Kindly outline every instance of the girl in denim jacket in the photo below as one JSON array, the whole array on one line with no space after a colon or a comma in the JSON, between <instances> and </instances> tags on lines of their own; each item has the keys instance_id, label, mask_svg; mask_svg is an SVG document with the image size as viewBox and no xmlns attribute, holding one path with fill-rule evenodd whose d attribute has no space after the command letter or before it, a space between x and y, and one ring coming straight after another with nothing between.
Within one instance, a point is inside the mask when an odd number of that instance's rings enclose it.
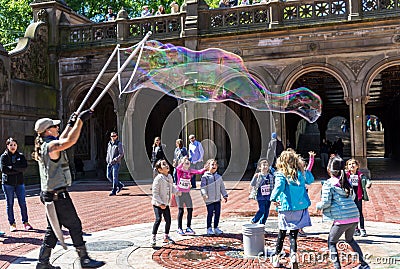
<instances>
[{"instance_id":1,"label":"girl in denim jacket","mask_svg":"<svg viewBox=\"0 0 400 269\"><path fill-rule=\"evenodd\" d=\"M345 234L345 240L358 255L360 266L357 268L364 269L370 269L369 265L364 261L362 252L359 246L353 237L359 218L359 213L356 205L352 199L353 189L345 173L343 160L338 155L330 158L327 168L328 174L332 177L323 184L322 190L321 201L316 205L317 211L322 210L323 212L323 220L329 220L334 221L330 231L328 239L328 245L330 253L330 257L335 269L340 269L341 267L336 245L343 234Z\"/></svg>"}]
</instances>

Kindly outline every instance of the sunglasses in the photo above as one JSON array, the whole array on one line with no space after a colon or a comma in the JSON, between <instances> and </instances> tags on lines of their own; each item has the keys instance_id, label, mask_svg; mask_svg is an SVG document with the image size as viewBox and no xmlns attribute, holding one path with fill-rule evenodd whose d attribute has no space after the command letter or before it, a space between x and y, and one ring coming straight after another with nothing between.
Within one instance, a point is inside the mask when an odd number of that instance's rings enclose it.
<instances>
[{"instance_id":1,"label":"sunglasses","mask_svg":"<svg viewBox=\"0 0 400 269\"><path fill-rule=\"evenodd\" d=\"M111 135L111 137L117 137L117 135Z\"/></svg>"},{"instance_id":2,"label":"sunglasses","mask_svg":"<svg viewBox=\"0 0 400 269\"><path fill-rule=\"evenodd\" d=\"M55 128L59 127L57 126L59 125L50 125L52 126L48 127L48 129Z\"/></svg>"}]
</instances>

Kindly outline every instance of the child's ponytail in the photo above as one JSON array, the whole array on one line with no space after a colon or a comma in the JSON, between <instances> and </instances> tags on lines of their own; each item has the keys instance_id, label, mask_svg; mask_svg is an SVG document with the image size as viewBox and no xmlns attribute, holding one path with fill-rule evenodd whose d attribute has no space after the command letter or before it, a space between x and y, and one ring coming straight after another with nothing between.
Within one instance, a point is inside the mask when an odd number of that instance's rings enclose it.
<instances>
[{"instance_id":1,"label":"child's ponytail","mask_svg":"<svg viewBox=\"0 0 400 269\"><path fill-rule=\"evenodd\" d=\"M340 187L346 192L347 196L347 197L351 195L352 189L351 185L347 178L346 173L344 169L344 162L342 158L338 156L334 156L332 157L331 157L328 163L327 170L330 175L339 178Z\"/></svg>"}]
</instances>

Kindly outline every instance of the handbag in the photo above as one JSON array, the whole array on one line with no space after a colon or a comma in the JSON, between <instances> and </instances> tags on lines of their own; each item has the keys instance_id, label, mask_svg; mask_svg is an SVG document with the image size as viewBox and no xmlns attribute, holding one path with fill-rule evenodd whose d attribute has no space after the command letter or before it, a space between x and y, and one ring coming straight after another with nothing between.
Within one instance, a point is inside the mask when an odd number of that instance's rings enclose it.
<instances>
[{"instance_id":1,"label":"handbag","mask_svg":"<svg viewBox=\"0 0 400 269\"><path fill-rule=\"evenodd\" d=\"M258 189L256 187L252 187L250 191L250 193L248 199L257 200L257 195Z\"/></svg>"}]
</instances>

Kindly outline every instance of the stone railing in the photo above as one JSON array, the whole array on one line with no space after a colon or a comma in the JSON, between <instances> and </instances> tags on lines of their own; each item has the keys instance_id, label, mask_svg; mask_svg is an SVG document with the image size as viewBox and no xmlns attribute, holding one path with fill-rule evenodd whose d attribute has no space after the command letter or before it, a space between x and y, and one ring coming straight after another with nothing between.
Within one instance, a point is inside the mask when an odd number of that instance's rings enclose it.
<instances>
[{"instance_id":1,"label":"stone railing","mask_svg":"<svg viewBox=\"0 0 400 269\"><path fill-rule=\"evenodd\" d=\"M258 31L283 27L297 26L377 18L386 17L400 16L400 0L291 0L287 1L277 0L272 0L265 4L259 4L226 8L210 9L206 6L197 7L197 17L185 12L181 13L130 19L118 19L113 22L96 23L73 26L61 26L61 47L68 47L85 46L93 44L103 44L121 42L135 42L141 40L148 31L153 31L152 39L164 40L180 38L185 36L185 24L193 28L193 22L199 35L210 34L220 34L230 32ZM187 16L190 20L190 25L185 21ZM198 5L195 1L190 5ZM187 10L194 10L188 6Z\"/></svg>"},{"instance_id":2,"label":"stone railing","mask_svg":"<svg viewBox=\"0 0 400 269\"><path fill-rule=\"evenodd\" d=\"M185 18L185 12L180 14L155 16L151 16L142 18L127 19L122 19L111 22L107 22L87 24L72 26L60 26L61 32L61 46L66 47L87 46L93 44L101 44L114 43L121 41L139 41L145 36L148 31L152 31L152 39L168 39L179 38L183 29L182 25L183 25Z\"/></svg>"}]
</instances>

